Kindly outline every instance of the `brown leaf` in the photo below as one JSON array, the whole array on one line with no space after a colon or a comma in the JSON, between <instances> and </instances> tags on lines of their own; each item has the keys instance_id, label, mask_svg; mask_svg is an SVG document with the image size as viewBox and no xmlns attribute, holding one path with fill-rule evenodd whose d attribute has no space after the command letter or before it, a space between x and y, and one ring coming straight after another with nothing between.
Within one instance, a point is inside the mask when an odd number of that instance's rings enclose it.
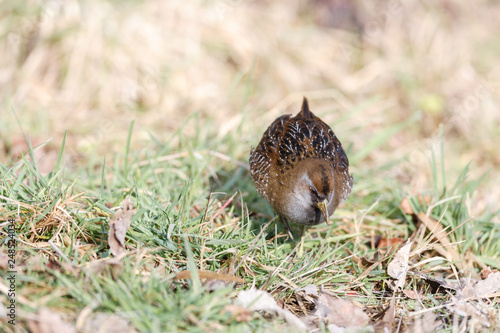
<instances>
[{"instance_id":1,"label":"brown leaf","mask_svg":"<svg viewBox=\"0 0 500 333\"><path fill-rule=\"evenodd\" d=\"M400 204L400 206L403 212L407 214L413 215L414 213L413 209L412 208L408 198L404 197L406 198L403 198Z\"/></svg>"},{"instance_id":2,"label":"brown leaf","mask_svg":"<svg viewBox=\"0 0 500 333\"><path fill-rule=\"evenodd\" d=\"M465 298L476 297L481 298L485 298L494 293L500 289L500 272L498 272L489 274L485 280L481 280L476 283L471 281L463 288L462 293Z\"/></svg>"},{"instance_id":3,"label":"brown leaf","mask_svg":"<svg viewBox=\"0 0 500 333\"><path fill-rule=\"evenodd\" d=\"M482 279L486 279L491 273L498 272L498 270L497 269L493 269L493 270L489 267L485 267L487 268L483 268L481 272L481 277Z\"/></svg>"},{"instance_id":4,"label":"brown leaf","mask_svg":"<svg viewBox=\"0 0 500 333\"><path fill-rule=\"evenodd\" d=\"M351 328L360 327L364 327L369 323L369 318L366 313L351 302L343 299L333 297L327 294L321 294L318 298L317 303L317 307L314 315L322 319L329 324L332 324L338 327Z\"/></svg>"},{"instance_id":5,"label":"brown leaf","mask_svg":"<svg viewBox=\"0 0 500 333\"><path fill-rule=\"evenodd\" d=\"M129 227L134 213L133 209L133 205L130 200L127 196L121 204L121 209L117 211L109 223L110 228L109 230L108 241L111 251L114 256L117 256L125 250L125 239L126 233Z\"/></svg>"},{"instance_id":6,"label":"brown leaf","mask_svg":"<svg viewBox=\"0 0 500 333\"><path fill-rule=\"evenodd\" d=\"M35 333L54 333L65 332L72 333L77 331L74 326L62 320L59 314L54 312L46 308L42 308L44 309L39 310L34 318L30 317L27 321L28 326L30 332Z\"/></svg>"},{"instance_id":7,"label":"brown leaf","mask_svg":"<svg viewBox=\"0 0 500 333\"><path fill-rule=\"evenodd\" d=\"M390 247L394 249L398 248L404 241L401 238L397 237L391 237L389 238L382 238L379 243L377 247L378 249Z\"/></svg>"},{"instance_id":8,"label":"brown leaf","mask_svg":"<svg viewBox=\"0 0 500 333\"><path fill-rule=\"evenodd\" d=\"M406 245L400 248L397 252L392 261L388 264L387 271L388 274L395 279L397 279L396 286L402 288L404 284L409 266L408 262L409 260L409 255L412 243L408 240Z\"/></svg>"},{"instance_id":9,"label":"brown leaf","mask_svg":"<svg viewBox=\"0 0 500 333\"><path fill-rule=\"evenodd\" d=\"M231 305L227 305L223 308L222 313L224 313L229 312L236 321L241 322L249 322L252 316L252 311L249 310L245 308L234 304L229 304Z\"/></svg>"},{"instance_id":10,"label":"brown leaf","mask_svg":"<svg viewBox=\"0 0 500 333\"><path fill-rule=\"evenodd\" d=\"M377 252L376 252L372 259L369 259L365 257L361 257L359 263L360 267L369 267L377 263L381 262L381 259L385 259L380 255L380 251L379 251ZM375 260L376 259L378 260Z\"/></svg>"}]
</instances>

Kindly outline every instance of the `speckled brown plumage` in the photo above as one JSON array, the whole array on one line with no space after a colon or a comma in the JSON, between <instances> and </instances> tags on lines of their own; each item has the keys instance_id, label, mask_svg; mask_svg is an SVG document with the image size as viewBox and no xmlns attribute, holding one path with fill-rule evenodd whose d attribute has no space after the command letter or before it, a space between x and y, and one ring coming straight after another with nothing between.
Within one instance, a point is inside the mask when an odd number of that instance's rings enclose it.
<instances>
[{"instance_id":1,"label":"speckled brown plumage","mask_svg":"<svg viewBox=\"0 0 500 333\"><path fill-rule=\"evenodd\" d=\"M278 118L272 123L264 134L259 144L250 154L250 168L253 180L258 191L271 205L281 217L291 222L303 225L311 225L318 224L327 219L344 200L349 196L353 183L353 179L348 172L349 162L341 144L329 126L316 116L309 110L308 101L304 98L302 109L295 117L284 115Z\"/></svg>"}]
</instances>

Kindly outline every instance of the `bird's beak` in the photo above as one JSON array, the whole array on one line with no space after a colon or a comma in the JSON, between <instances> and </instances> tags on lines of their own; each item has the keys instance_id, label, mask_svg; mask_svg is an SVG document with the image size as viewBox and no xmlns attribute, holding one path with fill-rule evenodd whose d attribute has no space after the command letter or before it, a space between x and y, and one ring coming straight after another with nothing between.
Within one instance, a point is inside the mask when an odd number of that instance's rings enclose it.
<instances>
[{"instance_id":1,"label":"bird's beak","mask_svg":"<svg viewBox=\"0 0 500 333\"><path fill-rule=\"evenodd\" d=\"M328 209L327 204L328 206L328 202L326 199L323 201L318 203L317 205L323 216L326 222L328 223L329 214L328 213Z\"/></svg>"}]
</instances>

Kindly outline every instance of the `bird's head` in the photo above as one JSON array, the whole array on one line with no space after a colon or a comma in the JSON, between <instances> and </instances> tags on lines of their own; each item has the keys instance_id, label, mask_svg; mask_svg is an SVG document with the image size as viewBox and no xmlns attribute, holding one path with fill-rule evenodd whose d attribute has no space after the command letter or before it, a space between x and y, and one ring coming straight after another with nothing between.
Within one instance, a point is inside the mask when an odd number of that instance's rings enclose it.
<instances>
[{"instance_id":1,"label":"bird's head","mask_svg":"<svg viewBox=\"0 0 500 333\"><path fill-rule=\"evenodd\" d=\"M303 183L301 187L306 188L309 193L311 209L314 209L315 215L315 224L319 224L323 218L326 223L329 217L333 212L329 212L328 209L330 203L333 199L334 191L334 177L332 168L319 163L306 171L301 178Z\"/></svg>"},{"instance_id":2,"label":"bird's head","mask_svg":"<svg viewBox=\"0 0 500 333\"><path fill-rule=\"evenodd\" d=\"M294 223L313 225L328 221L329 217L337 206L331 206L334 199L334 179L333 168L323 160L318 159L303 163L294 177L296 179L293 186L289 191L287 197L286 217Z\"/></svg>"}]
</instances>

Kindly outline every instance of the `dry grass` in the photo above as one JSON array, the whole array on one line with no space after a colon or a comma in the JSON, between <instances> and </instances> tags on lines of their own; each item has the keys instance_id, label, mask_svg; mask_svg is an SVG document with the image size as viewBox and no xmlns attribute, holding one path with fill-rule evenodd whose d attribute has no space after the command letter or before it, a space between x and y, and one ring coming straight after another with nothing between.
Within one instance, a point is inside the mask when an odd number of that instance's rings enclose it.
<instances>
[{"instance_id":1,"label":"dry grass","mask_svg":"<svg viewBox=\"0 0 500 333\"><path fill-rule=\"evenodd\" d=\"M469 161L474 161L473 176L499 166L496 148L499 90L497 77L500 72L496 59L497 5L484 1L481 5L450 1L422 3L415 1L385 1L374 4L357 3L347 10L355 11L363 31L359 33L315 25L317 6L301 4L297 1L283 4L237 1L190 2L181 6L163 2L113 2L90 1L82 5L75 1L63 2L52 0L44 4L35 1L28 3L6 2L2 5L16 12L1 22L3 55L0 60L4 70L0 76L3 96L2 108L5 115L2 133L4 144L14 155L21 151L14 111L37 144L52 139L46 150L57 149L64 131L69 130L68 147L73 151L67 158L83 164L88 154L96 149L109 159L114 151L119 150L131 119L136 119L134 149L148 145L149 133L161 138L168 137L195 112L203 119L212 119L221 137L236 129L242 120L253 119L239 130L241 143L239 153L243 158L256 132L260 133L271 120L285 111L294 112L302 95L308 95L315 110L334 126L338 116L350 118L346 128L337 128L339 136L353 145L353 151L359 151L376 135L392 124L397 123L422 109L422 118L403 133L399 133L355 167L363 168L395 156L410 156L410 160L393 171L405 178L409 190L427 188L430 176L421 172L427 164L428 139L435 138L439 124L443 122L451 178ZM494 202L500 194L496 186L490 186L483 193L489 193L485 202ZM364 109L352 116L344 114L357 107ZM190 136L194 135L192 127L183 127L183 132Z\"/></svg>"},{"instance_id":2,"label":"dry grass","mask_svg":"<svg viewBox=\"0 0 500 333\"><path fill-rule=\"evenodd\" d=\"M127 244L130 254L120 268L132 281L133 299L141 305L140 284L134 277L138 271L152 279L152 285L167 281L178 294L164 296L179 304L191 294L174 283L172 275L196 260L197 268L238 275L278 296L294 314L313 308L294 291L312 282L340 295L355 295L375 323L388 307L391 292L384 269L394 253L377 247L377 240L419 239L416 246L428 246L412 259L420 273L479 277L481 268L498 265L499 181L500 66L498 62L500 4L485 0L472 3L451 0L429 1L289 1L285 2L228 0L178 2L160 1L3 1L0 23L0 117L0 156L2 175L1 217L20 216L23 223L18 236L24 247L39 250L23 253L23 262L36 253L52 263L64 261L55 246L94 284L84 293L79 291L80 280L61 283L61 295L54 295L50 281L60 278L66 268L55 266L50 274L26 264L27 276L33 272L37 283L23 287L21 303L32 310L66 299L59 307L75 323L80 308L111 312L125 309L128 301L101 294L98 286L121 289L101 276L89 278L88 263L108 256L105 229L115 206L129 193L141 208L132 225ZM313 111L329 124L347 149L356 183L351 199L338 211L338 225L310 230L305 259L294 258L292 248L271 224L267 239L252 227L252 221L269 221L270 210L257 197L245 171L248 153L270 122L283 113L295 113L303 96L308 96ZM201 327L200 318L212 318L206 326L216 330L235 323L209 308L178 315L184 320L177 328ZM424 304L398 301L396 318L406 318ZM332 26L326 5L343 5L340 26ZM212 183L217 191L231 194L241 192L230 204L218 194L207 195ZM431 282L411 277L412 288L424 294ZM139 330L154 331L154 327L132 316L126 318ZM194 250L173 254L158 248L183 251L187 244L181 233L187 234ZM63 168L58 167L58 153L67 130ZM449 297L444 292L425 302L425 307L438 306L440 297ZM460 329L445 312L440 313L448 328ZM104 297L99 307L88 300L95 294ZM407 196L411 213L398 205ZM18 157L29 149L27 141L34 147L30 156ZM445 240L436 225L449 231ZM470 161L468 172L470 183L462 173ZM145 310L144 318L158 318ZM258 328L269 328L256 319ZM486 173L483 183L474 182ZM443 257L436 266L432 258ZM153 303L162 301L151 295Z\"/></svg>"}]
</instances>

